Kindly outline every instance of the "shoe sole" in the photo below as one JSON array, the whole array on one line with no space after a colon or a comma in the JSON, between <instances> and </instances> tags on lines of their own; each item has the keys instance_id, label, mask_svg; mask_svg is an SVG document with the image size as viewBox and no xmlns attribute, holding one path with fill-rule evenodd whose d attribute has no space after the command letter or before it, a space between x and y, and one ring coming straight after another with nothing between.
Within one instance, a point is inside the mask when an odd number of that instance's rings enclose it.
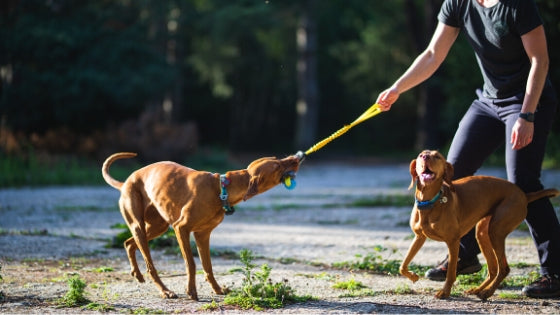
<instances>
[{"instance_id":1,"label":"shoe sole","mask_svg":"<svg viewBox=\"0 0 560 315\"><path fill-rule=\"evenodd\" d=\"M479 264L477 265L475 265L467 267L457 272L457 275L473 274L474 273L479 272L482 268L483 267ZM446 277L435 276L431 276L433 277L426 276L427 279L434 281L445 281L446 279Z\"/></svg>"},{"instance_id":2,"label":"shoe sole","mask_svg":"<svg viewBox=\"0 0 560 315\"><path fill-rule=\"evenodd\" d=\"M526 292L522 292L522 294L528 297L533 298L538 298L536 299L543 298L541 299L548 298L559 298L560 296L560 292L551 293L547 294L527 294Z\"/></svg>"}]
</instances>

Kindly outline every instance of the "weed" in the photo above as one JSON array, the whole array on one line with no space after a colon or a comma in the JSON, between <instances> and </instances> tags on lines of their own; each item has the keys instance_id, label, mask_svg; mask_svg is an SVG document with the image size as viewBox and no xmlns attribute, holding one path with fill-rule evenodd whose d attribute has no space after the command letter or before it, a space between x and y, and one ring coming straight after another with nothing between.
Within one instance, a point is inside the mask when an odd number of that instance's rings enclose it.
<instances>
[{"instance_id":1,"label":"weed","mask_svg":"<svg viewBox=\"0 0 560 315\"><path fill-rule=\"evenodd\" d=\"M380 293L370 289L361 289L359 290L355 290L349 291L343 294L339 295L340 298L352 298L374 296L378 295Z\"/></svg>"},{"instance_id":2,"label":"weed","mask_svg":"<svg viewBox=\"0 0 560 315\"><path fill-rule=\"evenodd\" d=\"M97 302L93 302L88 304L84 307L84 309L97 311L100 312L108 312L116 310L111 306L110 305L98 303Z\"/></svg>"},{"instance_id":3,"label":"weed","mask_svg":"<svg viewBox=\"0 0 560 315\"><path fill-rule=\"evenodd\" d=\"M504 299L508 299L513 300L518 299L522 299L525 297L522 295L517 293L507 292L499 292L498 295L499 298Z\"/></svg>"},{"instance_id":4,"label":"weed","mask_svg":"<svg viewBox=\"0 0 560 315\"><path fill-rule=\"evenodd\" d=\"M68 284L69 289L65 296L58 301L61 306L72 307L80 306L86 304L90 302L84 295L84 291L86 284L78 275L74 275L66 280Z\"/></svg>"},{"instance_id":5,"label":"weed","mask_svg":"<svg viewBox=\"0 0 560 315\"><path fill-rule=\"evenodd\" d=\"M209 303L205 304L200 307L200 310L203 311L215 311L221 308L220 307L220 306L213 298L211 303Z\"/></svg>"},{"instance_id":6,"label":"weed","mask_svg":"<svg viewBox=\"0 0 560 315\"><path fill-rule=\"evenodd\" d=\"M408 284L400 284L396 286L395 289L386 291L386 293L390 293L403 295L408 294L414 294L415 292L413 289L412 290Z\"/></svg>"},{"instance_id":7,"label":"weed","mask_svg":"<svg viewBox=\"0 0 560 315\"><path fill-rule=\"evenodd\" d=\"M111 267L103 266L102 267L94 268L93 271L98 273L111 272L115 270Z\"/></svg>"},{"instance_id":8,"label":"weed","mask_svg":"<svg viewBox=\"0 0 560 315\"><path fill-rule=\"evenodd\" d=\"M359 254L355 256L358 258L362 258L361 261L347 262L341 262L333 263L332 267L341 269L360 270L367 271L375 273L391 275L395 275L399 274L399 269L401 262L400 260L383 258L382 253L387 251L388 249L382 246L378 245L374 247L374 252L370 253L365 256ZM419 274L423 274L429 267L426 267L410 264L409 269ZM393 248L391 254L394 254L397 250Z\"/></svg>"},{"instance_id":9,"label":"weed","mask_svg":"<svg viewBox=\"0 0 560 315\"><path fill-rule=\"evenodd\" d=\"M156 310L148 308L142 307L135 309L130 313L135 314L165 314L165 312L161 310Z\"/></svg>"},{"instance_id":10,"label":"weed","mask_svg":"<svg viewBox=\"0 0 560 315\"><path fill-rule=\"evenodd\" d=\"M348 291L338 297L344 298L355 297L375 296L379 293L368 288L361 282L356 280L352 277L349 281L343 281L335 283L332 287L336 289Z\"/></svg>"},{"instance_id":11,"label":"weed","mask_svg":"<svg viewBox=\"0 0 560 315\"><path fill-rule=\"evenodd\" d=\"M501 285L502 287L515 288L521 288L537 280L540 276L537 270L532 270L534 271L530 271L527 275L520 276L509 276L505 278Z\"/></svg>"},{"instance_id":12,"label":"weed","mask_svg":"<svg viewBox=\"0 0 560 315\"><path fill-rule=\"evenodd\" d=\"M240 259L243 266L240 270L244 276L242 283L241 288L232 290L224 299L224 303L230 305L236 305L243 309L263 310L265 308L282 308L286 303L293 302L303 302L311 299L311 296L298 296L294 294L293 290L288 284L287 278L281 282L273 283L270 278L271 268L266 264L260 265L260 271L253 271L258 266L253 263L255 257L251 250L243 249L240 253Z\"/></svg>"},{"instance_id":13,"label":"weed","mask_svg":"<svg viewBox=\"0 0 560 315\"><path fill-rule=\"evenodd\" d=\"M349 290L353 291L365 288L367 287L362 283L359 281L357 281L353 278L349 279L351 280L346 281L338 282L333 285L333 288L338 289Z\"/></svg>"}]
</instances>

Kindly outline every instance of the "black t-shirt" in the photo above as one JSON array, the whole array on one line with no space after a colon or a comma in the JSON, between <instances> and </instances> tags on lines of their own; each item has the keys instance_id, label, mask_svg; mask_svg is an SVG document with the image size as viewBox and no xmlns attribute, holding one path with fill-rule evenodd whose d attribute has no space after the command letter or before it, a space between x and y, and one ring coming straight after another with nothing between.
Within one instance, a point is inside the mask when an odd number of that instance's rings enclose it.
<instances>
[{"instance_id":1,"label":"black t-shirt","mask_svg":"<svg viewBox=\"0 0 560 315\"><path fill-rule=\"evenodd\" d=\"M521 36L543 24L534 0L501 0L495 5L489 8L482 7L474 0L445 0L438 15L438 21L450 26L460 28L464 31L470 44L473 48L484 79L483 93L486 98L505 98L524 93L531 64L522 44ZM551 85L547 78L546 86Z\"/></svg>"}]
</instances>

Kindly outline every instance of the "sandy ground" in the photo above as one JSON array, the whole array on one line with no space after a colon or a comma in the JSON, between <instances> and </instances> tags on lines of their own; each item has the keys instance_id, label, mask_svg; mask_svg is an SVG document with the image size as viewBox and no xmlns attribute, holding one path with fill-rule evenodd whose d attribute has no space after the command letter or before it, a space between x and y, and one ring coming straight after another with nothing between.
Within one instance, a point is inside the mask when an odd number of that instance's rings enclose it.
<instances>
[{"instance_id":1,"label":"sandy ground","mask_svg":"<svg viewBox=\"0 0 560 315\"><path fill-rule=\"evenodd\" d=\"M437 300L432 296L442 283L422 279L414 284L403 277L330 269L332 263L359 260L356 256L371 253L379 246L388 249L382 253L385 259L403 259L410 242L411 232L407 224L411 207L356 207L350 205L357 200L371 199L376 195L399 194L410 196L412 206L412 193L407 190L409 182L408 165L351 165L344 163L312 163L306 161L298 174L297 187L292 191L280 186L237 206L235 215L227 216L211 235L211 248L219 252L229 251L238 252L246 247L258 255L257 264L268 263L272 268L271 278L276 282L285 278L298 295L312 294L315 300L264 312L269 313L560 313L560 300L539 300L520 297L520 288L498 290L492 298L483 302L472 296L461 295L445 300ZM54 301L64 295L68 287L64 279L76 273L88 283L86 290L88 299L111 308L111 312L189 313L202 312L201 308L212 301L221 302L223 298L212 293L202 273L196 277L200 302L190 301L184 291L186 280L184 262L179 256L153 251L154 262L164 282L179 295L178 299L168 300L160 298L155 287L150 281L140 285L128 273L130 268L124 249L108 249L104 246L117 232L111 225L123 222L117 207L118 192L110 187L50 187L0 190L0 277L0 313L94 313L98 312L79 308L58 308ZM523 262L535 265L528 268L513 268L511 275L517 275L536 270L536 251L527 232L515 231L507 240L509 263ZM213 258L214 271L219 283L231 287L241 286L242 274L230 271L241 266L240 260L218 256ZM417 264L430 266L445 257L447 247L442 243L428 241L413 262ZM348 291L333 288L334 283L353 279L363 283L370 293L348 297ZM547 187L560 187L560 171L548 171L543 174L543 181ZM222 305L217 311L223 313L246 313L241 310ZM503 177L502 170L484 169L481 173ZM110 272L97 272L101 267L112 267ZM394 293L396 289L409 288L408 293ZM507 293L515 298L500 297Z\"/></svg>"}]
</instances>

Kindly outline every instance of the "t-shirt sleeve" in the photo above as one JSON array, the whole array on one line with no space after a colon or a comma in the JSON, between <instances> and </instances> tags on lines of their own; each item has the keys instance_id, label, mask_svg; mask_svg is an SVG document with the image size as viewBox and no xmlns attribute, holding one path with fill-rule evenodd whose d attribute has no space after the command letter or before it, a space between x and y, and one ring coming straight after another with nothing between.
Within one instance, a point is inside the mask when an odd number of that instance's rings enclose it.
<instances>
[{"instance_id":1,"label":"t-shirt sleeve","mask_svg":"<svg viewBox=\"0 0 560 315\"><path fill-rule=\"evenodd\" d=\"M543 24L543 22L539 14L535 1L531 0L522 0L518 2L518 7L516 11L515 20L516 30L520 37L521 36L531 31L537 27Z\"/></svg>"},{"instance_id":2,"label":"t-shirt sleeve","mask_svg":"<svg viewBox=\"0 0 560 315\"><path fill-rule=\"evenodd\" d=\"M461 28L462 24L461 20L459 17L459 12L458 5L457 1L461 0L445 0L442 5L440 11L438 15L438 20L442 23L449 26Z\"/></svg>"}]
</instances>

